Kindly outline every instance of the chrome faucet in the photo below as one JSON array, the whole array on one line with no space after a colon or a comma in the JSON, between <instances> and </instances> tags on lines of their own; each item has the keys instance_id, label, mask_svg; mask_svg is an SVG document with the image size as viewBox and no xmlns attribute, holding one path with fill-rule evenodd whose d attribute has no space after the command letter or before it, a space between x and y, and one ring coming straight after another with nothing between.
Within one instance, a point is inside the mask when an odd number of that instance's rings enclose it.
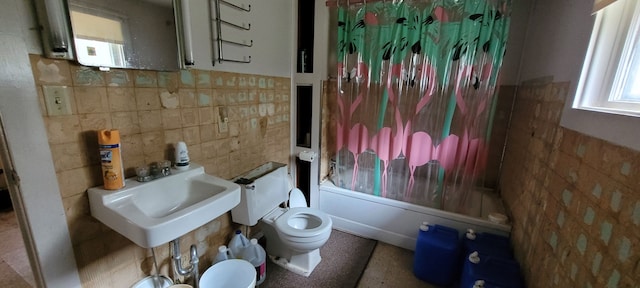
<instances>
[{"instance_id":1,"label":"chrome faucet","mask_svg":"<svg viewBox=\"0 0 640 288\"><path fill-rule=\"evenodd\" d=\"M153 162L148 166L144 165L142 166L136 167L137 181L142 182L147 182L155 179L160 178L171 175L171 162L168 160L161 160L163 161Z\"/></svg>"}]
</instances>

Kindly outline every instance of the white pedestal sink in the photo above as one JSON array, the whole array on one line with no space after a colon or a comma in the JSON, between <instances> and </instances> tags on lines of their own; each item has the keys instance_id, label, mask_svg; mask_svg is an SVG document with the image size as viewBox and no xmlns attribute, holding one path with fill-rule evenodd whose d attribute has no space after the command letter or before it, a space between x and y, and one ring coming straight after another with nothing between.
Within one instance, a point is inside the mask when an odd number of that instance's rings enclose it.
<instances>
[{"instance_id":1,"label":"white pedestal sink","mask_svg":"<svg viewBox=\"0 0 640 288\"><path fill-rule=\"evenodd\" d=\"M147 182L139 182L133 178L126 179L124 188L117 190L105 190L102 186L88 189L91 213L95 218L140 246L146 248L152 248L176 239L229 211L240 202L240 186L230 181L206 174L202 166L192 163L188 170L171 170L172 174L164 177Z\"/></svg>"}]
</instances>

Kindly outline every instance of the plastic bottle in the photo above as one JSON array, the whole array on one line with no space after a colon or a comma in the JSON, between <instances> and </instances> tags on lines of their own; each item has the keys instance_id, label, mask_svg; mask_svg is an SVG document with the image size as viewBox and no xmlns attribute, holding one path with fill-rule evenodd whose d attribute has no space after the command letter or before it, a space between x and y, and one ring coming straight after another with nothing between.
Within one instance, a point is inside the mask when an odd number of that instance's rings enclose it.
<instances>
[{"instance_id":1,"label":"plastic bottle","mask_svg":"<svg viewBox=\"0 0 640 288\"><path fill-rule=\"evenodd\" d=\"M175 168L180 170L184 170L188 168L189 168L190 163L190 159L188 154L188 150L185 142L180 141L176 143L175 148Z\"/></svg>"},{"instance_id":2,"label":"plastic bottle","mask_svg":"<svg viewBox=\"0 0 640 288\"><path fill-rule=\"evenodd\" d=\"M218 252L214 260L214 264L229 259L227 246L223 245L222 245L218 247Z\"/></svg>"},{"instance_id":3,"label":"plastic bottle","mask_svg":"<svg viewBox=\"0 0 640 288\"><path fill-rule=\"evenodd\" d=\"M259 245L257 239L253 238L250 242L249 246L243 250L242 255L242 259L248 261L255 267L256 271L256 285L260 285L265 280L266 276L266 253L264 249Z\"/></svg>"},{"instance_id":4,"label":"plastic bottle","mask_svg":"<svg viewBox=\"0 0 640 288\"><path fill-rule=\"evenodd\" d=\"M125 185L124 169L122 163L119 131L114 129L115 130L99 130L98 135L99 150L101 161L102 171L102 175L104 183L104 188L108 190L115 190L123 188Z\"/></svg>"},{"instance_id":5,"label":"plastic bottle","mask_svg":"<svg viewBox=\"0 0 640 288\"><path fill-rule=\"evenodd\" d=\"M249 239L244 236L241 231L242 230L236 230L235 235L230 241L228 247L232 258L240 258L243 250L250 245L250 243Z\"/></svg>"}]
</instances>

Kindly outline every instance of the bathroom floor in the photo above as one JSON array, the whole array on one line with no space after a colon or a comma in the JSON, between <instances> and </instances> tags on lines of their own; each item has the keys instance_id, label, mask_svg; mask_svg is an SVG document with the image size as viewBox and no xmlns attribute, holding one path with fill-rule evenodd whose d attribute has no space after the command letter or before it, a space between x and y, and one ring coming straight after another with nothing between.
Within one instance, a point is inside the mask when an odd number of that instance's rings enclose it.
<instances>
[{"instance_id":1,"label":"bathroom floor","mask_svg":"<svg viewBox=\"0 0 640 288\"><path fill-rule=\"evenodd\" d=\"M381 242L378 242L374 251L357 286L358 288L379 287L395 287L436 288L437 286L431 285L416 278L412 273L413 257L413 251L405 249Z\"/></svg>"},{"instance_id":2,"label":"bathroom floor","mask_svg":"<svg viewBox=\"0 0 640 288\"><path fill-rule=\"evenodd\" d=\"M413 252L408 250L384 243L378 242L358 284L357 288L378 287L417 287L432 288L436 287L417 279L412 273ZM35 282L30 267L14 212L15 211L0 211L0 257L0 287L25 288L35 287Z\"/></svg>"},{"instance_id":3,"label":"bathroom floor","mask_svg":"<svg viewBox=\"0 0 640 288\"><path fill-rule=\"evenodd\" d=\"M4 210L0 212L0 246L0 287L24 288L35 287L35 281L30 266L20 231L17 222L14 210Z\"/></svg>"}]
</instances>

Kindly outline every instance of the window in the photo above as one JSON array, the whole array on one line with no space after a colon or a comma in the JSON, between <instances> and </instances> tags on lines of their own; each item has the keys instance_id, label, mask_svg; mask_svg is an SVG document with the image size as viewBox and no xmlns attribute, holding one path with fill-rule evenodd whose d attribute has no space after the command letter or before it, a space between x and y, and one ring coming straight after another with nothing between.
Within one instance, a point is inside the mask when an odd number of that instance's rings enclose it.
<instances>
[{"instance_id":1,"label":"window","mask_svg":"<svg viewBox=\"0 0 640 288\"><path fill-rule=\"evenodd\" d=\"M640 117L640 5L637 0L619 0L596 13L596 19L589 46L573 105L573 108Z\"/></svg>"},{"instance_id":2,"label":"window","mask_svg":"<svg viewBox=\"0 0 640 288\"><path fill-rule=\"evenodd\" d=\"M629 57L638 59L638 25L638 19L640 4L638 0L619 0L601 10L592 18L581 13L592 8L593 1L579 1L564 5L563 17L569 14L568 18L558 18L557 22L549 22L557 25L565 21L574 21L574 25L567 25L570 29L560 30L549 37L560 37L574 39L590 39L588 47L567 45L560 49L563 59L577 59L576 54L586 52L582 67L569 67L571 82L578 84L573 87L575 99L567 99L562 113L560 126L625 147L640 151L640 135L637 131L640 126L640 109L634 107L638 103L634 85L639 69L636 63L640 60L628 61ZM625 97L619 92L626 87L629 92ZM564 65L581 65L574 62L560 62ZM577 2L581 3L580 9L574 9ZM632 73L628 72L632 67L636 67ZM547 26L553 32L554 26ZM636 46L636 50L629 50Z\"/></svg>"}]
</instances>

